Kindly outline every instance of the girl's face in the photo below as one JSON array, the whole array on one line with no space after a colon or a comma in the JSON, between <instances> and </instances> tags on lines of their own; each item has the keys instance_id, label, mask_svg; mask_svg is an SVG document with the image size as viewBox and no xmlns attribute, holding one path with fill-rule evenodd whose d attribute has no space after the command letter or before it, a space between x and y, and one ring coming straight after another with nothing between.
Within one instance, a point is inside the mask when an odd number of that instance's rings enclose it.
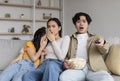
<instances>
[{"instance_id":1,"label":"girl's face","mask_svg":"<svg viewBox=\"0 0 120 81\"><path fill-rule=\"evenodd\" d=\"M80 19L76 22L75 26L76 25L77 32L81 34L87 33L88 29L88 23L85 16L80 16Z\"/></svg>"},{"instance_id":2,"label":"girl's face","mask_svg":"<svg viewBox=\"0 0 120 81\"><path fill-rule=\"evenodd\" d=\"M49 21L48 24L48 28L47 26L48 31L50 31L53 35L57 36L58 35L59 37L59 32L61 29L60 25L59 27L58 24L54 21Z\"/></svg>"},{"instance_id":3,"label":"girl's face","mask_svg":"<svg viewBox=\"0 0 120 81\"><path fill-rule=\"evenodd\" d=\"M45 40L47 39L46 33L42 38Z\"/></svg>"}]
</instances>

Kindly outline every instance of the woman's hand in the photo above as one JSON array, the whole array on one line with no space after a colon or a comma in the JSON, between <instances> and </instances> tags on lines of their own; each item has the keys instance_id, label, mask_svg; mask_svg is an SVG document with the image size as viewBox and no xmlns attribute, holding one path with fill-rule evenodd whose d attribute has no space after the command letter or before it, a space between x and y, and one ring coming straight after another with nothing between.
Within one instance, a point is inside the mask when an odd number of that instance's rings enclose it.
<instances>
[{"instance_id":1,"label":"woman's hand","mask_svg":"<svg viewBox=\"0 0 120 81\"><path fill-rule=\"evenodd\" d=\"M47 49L45 49L47 48L43 49L41 56L41 62L43 62L45 58L45 57L47 54Z\"/></svg>"},{"instance_id":2,"label":"woman's hand","mask_svg":"<svg viewBox=\"0 0 120 81\"><path fill-rule=\"evenodd\" d=\"M43 50L43 54L44 56L47 55L48 49L46 48L44 49Z\"/></svg>"},{"instance_id":3,"label":"woman's hand","mask_svg":"<svg viewBox=\"0 0 120 81\"><path fill-rule=\"evenodd\" d=\"M47 31L47 39L48 37L49 41L53 42L51 41L55 41L55 35L48 30Z\"/></svg>"},{"instance_id":4,"label":"woman's hand","mask_svg":"<svg viewBox=\"0 0 120 81\"><path fill-rule=\"evenodd\" d=\"M40 41L40 47L43 51L44 50L47 44L48 40L46 36L46 35L42 37Z\"/></svg>"}]
</instances>

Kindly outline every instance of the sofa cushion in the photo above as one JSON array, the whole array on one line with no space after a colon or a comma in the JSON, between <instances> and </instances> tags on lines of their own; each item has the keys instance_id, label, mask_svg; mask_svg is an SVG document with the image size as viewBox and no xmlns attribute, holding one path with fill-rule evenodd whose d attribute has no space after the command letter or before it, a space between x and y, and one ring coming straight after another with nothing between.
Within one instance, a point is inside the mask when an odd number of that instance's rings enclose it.
<instances>
[{"instance_id":1,"label":"sofa cushion","mask_svg":"<svg viewBox=\"0 0 120 81\"><path fill-rule=\"evenodd\" d=\"M114 75L111 76L114 78L114 81L120 81L120 76Z\"/></svg>"},{"instance_id":2,"label":"sofa cushion","mask_svg":"<svg viewBox=\"0 0 120 81\"><path fill-rule=\"evenodd\" d=\"M0 39L0 70L2 70L7 66L10 61L18 55L18 53L25 43L27 41L23 40L12 40L4 39Z\"/></svg>"},{"instance_id":3,"label":"sofa cushion","mask_svg":"<svg viewBox=\"0 0 120 81\"><path fill-rule=\"evenodd\" d=\"M114 45L110 45L112 46L110 47L108 55L106 59L106 64L109 70L114 74L120 75L120 44L112 44Z\"/></svg>"}]
</instances>

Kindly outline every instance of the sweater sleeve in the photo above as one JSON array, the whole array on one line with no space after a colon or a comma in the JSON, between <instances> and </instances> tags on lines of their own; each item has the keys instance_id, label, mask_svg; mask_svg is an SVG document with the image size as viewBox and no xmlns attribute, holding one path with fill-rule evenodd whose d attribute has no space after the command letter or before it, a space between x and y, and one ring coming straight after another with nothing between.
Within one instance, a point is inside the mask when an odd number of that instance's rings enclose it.
<instances>
[{"instance_id":1,"label":"sweater sleeve","mask_svg":"<svg viewBox=\"0 0 120 81\"><path fill-rule=\"evenodd\" d=\"M64 36L66 37L62 38L62 42L60 46L58 46L56 41L53 41L52 44L54 51L58 59L63 61L65 58L67 54L69 46L70 41L70 37L68 36Z\"/></svg>"}]
</instances>

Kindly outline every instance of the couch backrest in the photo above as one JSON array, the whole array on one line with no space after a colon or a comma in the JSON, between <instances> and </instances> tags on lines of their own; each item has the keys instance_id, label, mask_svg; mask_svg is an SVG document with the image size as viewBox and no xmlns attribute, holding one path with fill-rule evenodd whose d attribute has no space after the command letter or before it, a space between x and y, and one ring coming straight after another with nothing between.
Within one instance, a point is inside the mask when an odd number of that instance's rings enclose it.
<instances>
[{"instance_id":1,"label":"couch backrest","mask_svg":"<svg viewBox=\"0 0 120 81\"><path fill-rule=\"evenodd\" d=\"M4 39L0 39L0 70L3 70L9 63L9 62L17 56L20 50L24 45L26 41L24 40L10 40Z\"/></svg>"}]
</instances>

